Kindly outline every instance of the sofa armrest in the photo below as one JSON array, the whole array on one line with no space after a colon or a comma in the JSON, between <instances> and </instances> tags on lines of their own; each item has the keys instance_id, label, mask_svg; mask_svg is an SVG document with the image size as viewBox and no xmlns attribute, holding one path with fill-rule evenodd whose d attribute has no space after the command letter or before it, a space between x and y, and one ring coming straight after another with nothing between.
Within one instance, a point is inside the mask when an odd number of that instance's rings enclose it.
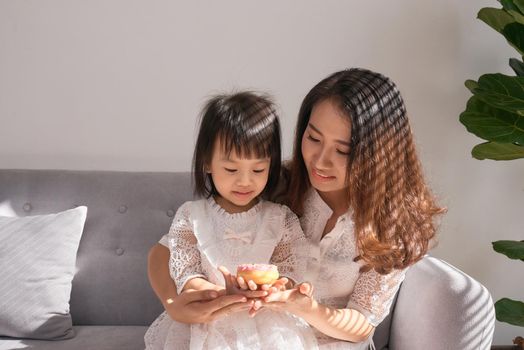
<instances>
[{"instance_id":1,"label":"sofa armrest","mask_svg":"<svg viewBox=\"0 0 524 350\"><path fill-rule=\"evenodd\" d=\"M495 316L493 302L490 294L485 287L468 275L443 261L432 257L426 257L410 268L400 289L394 311L391 327L389 349L394 350L433 350L456 349L466 350L473 349L489 349L492 341L495 321Z\"/></svg>"}]
</instances>

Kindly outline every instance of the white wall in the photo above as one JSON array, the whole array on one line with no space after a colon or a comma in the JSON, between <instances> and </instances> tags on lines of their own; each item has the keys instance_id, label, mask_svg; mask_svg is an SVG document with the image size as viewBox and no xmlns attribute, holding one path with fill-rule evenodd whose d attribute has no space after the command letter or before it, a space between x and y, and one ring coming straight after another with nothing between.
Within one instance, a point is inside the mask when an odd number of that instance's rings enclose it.
<instances>
[{"instance_id":1,"label":"white wall","mask_svg":"<svg viewBox=\"0 0 524 350\"><path fill-rule=\"evenodd\" d=\"M405 98L422 160L430 183L449 211L442 223L440 245L432 254L447 260L485 284L496 300L505 296L524 300L523 263L507 259L491 251L491 241L502 239L522 239L524 187L524 161L502 163L472 160L470 148L480 141L465 131L457 119L469 96L462 82L488 72L508 72L507 59L517 55L498 34L476 19L476 13L482 6L498 6L497 1L401 0L387 2L325 0L321 1L123 1L4 1L0 3L0 167L167 171L190 170L195 120L205 98L214 92L239 88L253 88L273 93L281 106L285 154L290 155L295 118L302 98L314 84L331 72L351 66L367 67L389 75L397 83ZM497 323L495 343L509 344L514 336L524 333L523 329Z\"/></svg>"}]
</instances>

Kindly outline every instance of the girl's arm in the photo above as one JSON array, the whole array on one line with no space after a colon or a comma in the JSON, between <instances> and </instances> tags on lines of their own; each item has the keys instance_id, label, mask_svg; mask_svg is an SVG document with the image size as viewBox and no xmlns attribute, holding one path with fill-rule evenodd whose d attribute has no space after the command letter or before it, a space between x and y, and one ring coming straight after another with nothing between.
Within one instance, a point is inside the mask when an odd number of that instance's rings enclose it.
<instances>
[{"instance_id":1,"label":"girl's arm","mask_svg":"<svg viewBox=\"0 0 524 350\"><path fill-rule=\"evenodd\" d=\"M182 292L195 286L200 290L206 287L219 291L215 286L205 281L206 276L202 266L202 256L198 246L198 241L194 233L193 222L191 218L191 202L185 202L177 211L169 232L167 236L168 246L170 254L169 259L169 264L170 274L176 285L177 289ZM185 286L188 282L191 286Z\"/></svg>"},{"instance_id":2,"label":"girl's arm","mask_svg":"<svg viewBox=\"0 0 524 350\"><path fill-rule=\"evenodd\" d=\"M346 341L359 342L366 340L375 328L367 321L365 316L356 310L352 309L335 309L318 303L312 296L312 286L308 283L303 283L296 288L286 291L273 293L264 298L263 306L273 309L285 310L302 318L312 326L328 336Z\"/></svg>"},{"instance_id":3,"label":"girl's arm","mask_svg":"<svg viewBox=\"0 0 524 350\"><path fill-rule=\"evenodd\" d=\"M290 280L286 287L291 288L297 283L303 281L306 269L307 245L307 241L301 228L297 217L287 206L280 206L283 212L281 226L282 237L275 247L270 262L278 267L280 275L286 277Z\"/></svg>"}]
</instances>

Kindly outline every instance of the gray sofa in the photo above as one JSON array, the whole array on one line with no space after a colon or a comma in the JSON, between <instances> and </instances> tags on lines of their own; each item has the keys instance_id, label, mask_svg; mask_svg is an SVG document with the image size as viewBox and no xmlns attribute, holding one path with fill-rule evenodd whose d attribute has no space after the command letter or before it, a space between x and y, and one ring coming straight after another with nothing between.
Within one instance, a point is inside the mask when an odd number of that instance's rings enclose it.
<instances>
[{"instance_id":1,"label":"gray sofa","mask_svg":"<svg viewBox=\"0 0 524 350\"><path fill-rule=\"evenodd\" d=\"M57 212L80 205L88 206L88 214L77 256L77 272L72 283L70 306L75 333L75 338L59 341L46 341L0 337L0 350L13 349L98 349L120 349L125 350L144 349L143 336L148 326L163 309L150 287L147 277L147 251L168 229L178 206L192 197L189 173L159 173L44 170L0 170L0 203L9 203L19 217ZM374 338L377 349L407 350L456 349L489 349L494 331L494 315L492 299L485 287L467 275L441 260L428 256L410 269L400 289L389 316L376 330Z\"/></svg>"}]
</instances>

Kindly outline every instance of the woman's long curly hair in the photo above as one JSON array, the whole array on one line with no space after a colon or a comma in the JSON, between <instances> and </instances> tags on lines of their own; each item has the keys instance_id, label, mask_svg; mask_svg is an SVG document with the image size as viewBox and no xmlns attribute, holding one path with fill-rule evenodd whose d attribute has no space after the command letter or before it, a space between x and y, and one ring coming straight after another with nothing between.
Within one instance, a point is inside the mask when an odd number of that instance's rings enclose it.
<instances>
[{"instance_id":1,"label":"woman's long curly hair","mask_svg":"<svg viewBox=\"0 0 524 350\"><path fill-rule=\"evenodd\" d=\"M386 76L364 69L350 69L335 73L321 81L307 94L300 108L296 130L293 156L290 166L290 179L286 203L301 216L306 192L311 186L301 150L302 138L307 127L314 105L327 99L333 101L350 120L351 128L350 150L346 177L348 206L352 212L359 255L355 260L363 260L362 272L374 269L379 273L386 274L395 269L402 269L420 260L427 253L429 243L436 233L435 216L447 210L438 206L430 190L426 185L415 147L403 100L395 84Z\"/></svg>"}]
</instances>

